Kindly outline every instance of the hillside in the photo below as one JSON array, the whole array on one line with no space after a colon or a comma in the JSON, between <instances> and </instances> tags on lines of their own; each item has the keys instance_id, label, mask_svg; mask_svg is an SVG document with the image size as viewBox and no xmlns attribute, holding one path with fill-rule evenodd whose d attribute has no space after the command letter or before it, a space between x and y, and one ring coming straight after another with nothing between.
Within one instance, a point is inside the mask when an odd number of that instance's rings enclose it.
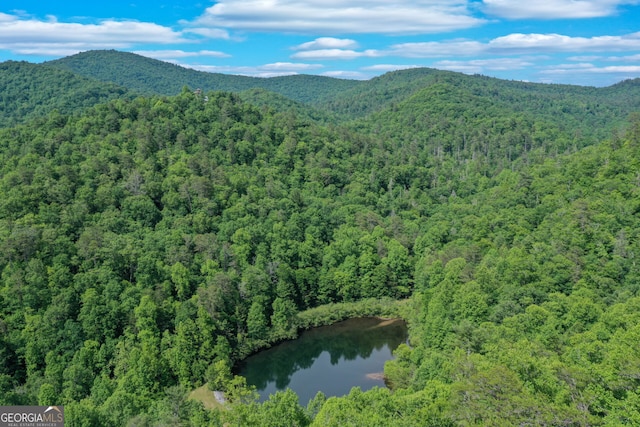
<instances>
[{"instance_id":1,"label":"hillside","mask_svg":"<svg viewBox=\"0 0 640 427\"><path fill-rule=\"evenodd\" d=\"M354 87L354 110L349 112L346 89L321 111L265 88L196 92L185 83L174 97L161 94L116 99L49 115L0 130L0 364L0 405L64 405L68 426L279 426L283 423L304 426L577 426L636 425L640 423L640 267L636 261L640 250L640 129L635 80L603 89L525 84L423 69L392 73ZM303 408L292 393L277 393L261 405L231 367L253 351L296 335L300 327L358 315L378 315L383 311L400 314L409 321L410 345L402 345L384 371L391 389L355 390L340 399L319 396ZM208 409L186 397L207 383L227 392L227 409ZM34 76L71 75L46 65L25 68L24 81Z\"/></svg>"},{"instance_id":2,"label":"hillside","mask_svg":"<svg viewBox=\"0 0 640 427\"><path fill-rule=\"evenodd\" d=\"M308 102L328 98L339 92L360 84L358 81L337 79L319 76L302 75L268 78L258 78L243 76L203 72L130 53L108 50L103 51L89 51L45 63L46 66L67 70L86 77L120 85L145 94L176 95L186 86L192 89L200 88L205 91L218 91L239 92L250 89L260 88L278 93L298 102Z\"/></svg>"},{"instance_id":3,"label":"hillside","mask_svg":"<svg viewBox=\"0 0 640 427\"><path fill-rule=\"evenodd\" d=\"M501 80L482 76L470 76L459 73L420 68L391 72L367 81L346 80L307 75L299 75L268 78L256 78L197 71L130 53L115 51L90 51L46 63L45 65L67 70L86 77L116 84L146 94L176 95L185 86L194 89L237 92L253 89L262 89L280 94L292 100L329 111L341 120L365 117L375 112L386 110L433 84L448 84L489 100L501 107L556 124L564 129L582 132L597 129L602 132L593 138L600 139L624 121L629 113L640 108L640 80L626 82L607 88L595 88L565 85L550 85Z\"/></svg>"},{"instance_id":4,"label":"hillside","mask_svg":"<svg viewBox=\"0 0 640 427\"><path fill-rule=\"evenodd\" d=\"M509 101L497 101L455 80L451 82L435 82L390 106L348 124L358 134L367 129L396 149L396 154L407 164L423 164L434 168L443 182L459 177L462 170L468 171L472 165L475 172L494 177L503 168L520 168L522 164L533 163L594 144L622 127L625 121L603 108L589 120L585 116L588 112L573 110L569 108L577 102L575 98L569 98L563 103L565 110L555 115L545 114L544 110L518 109ZM602 117L606 117L611 121L602 124Z\"/></svg>"},{"instance_id":5,"label":"hillside","mask_svg":"<svg viewBox=\"0 0 640 427\"><path fill-rule=\"evenodd\" d=\"M640 79L623 82L610 87L598 88L564 85L539 84L504 80L476 75L470 76L465 74L429 69L411 69L387 73L341 93L329 100L319 102L316 106L354 118L364 118L375 112L386 110L411 97L431 85L448 85L456 90L461 90L474 96L485 99L499 108L503 108L555 124L562 129L588 131L609 129L620 125L630 113L640 109Z\"/></svg>"},{"instance_id":6,"label":"hillside","mask_svg":"<svg viewBox=\"0 0 640 427\"><path fill-rule=\"evenodd\" d=\"M56 108L64 113L72 111L71 104L76 108L89 106L124 94L126 88L133 93L176 95L184 88L242 93L249 90L247 97L255 96L257 89L272 92L298 103L295 109L308 116L336 122L355 120L375 121L386 127L385 118L395 119L398 106L433 85L448 85L455 92L462 92L487 100L497 108L520 113L524 117L535 122L542 121L566 134L572 134L592 143L606 137L623 124L629 114L640 109L640 79L620 83L607 88L594 88L564 85L550 85L516 82L423 68L391 72L367 81L340 80L318 76L300 75L269 78L258 78L201 72L130 53L114 51L90 51L38 65L25 63L18 64L5 63L2 74L6 89L2 92L4 121L0 124L18 123L35 115L43 115ZM281 108L284 100L273 98L273 107ZM265 103L269 97L263 94L258 102ZM60 69L74 74L60 74ZM102 87L98 81L106 83Z\"/></svg>"},{"instance_id":7,"label":"hillside","mask_svg":"<svg viewBox=\"0 0 640 427\"><path fill-rule=\"evenodd\" d=\"M43 117L55 110L65 115L112 99L131 97L129 90L114 84L108 84L80 76L67 71L47 68L38 65L25 62L15 62L9 61L0 64L0 127L8 126L24 122L37 117Z\"/></svg>"},{"instance_id":8,"label":"hillside","mask_svg":"<svg viewBox=\"0 0 640 427\"><path fill-rule=\"evenodd\" d=\"M238 94L241 99L255 106L284 113L292 114L320 123L328 124L331 123L338 123L343 120L339 115L335 114L328 110L316 108L311 105L295 101L283 95L263 89L257 88L243 91Z\"/></svg>"}]
</instances>

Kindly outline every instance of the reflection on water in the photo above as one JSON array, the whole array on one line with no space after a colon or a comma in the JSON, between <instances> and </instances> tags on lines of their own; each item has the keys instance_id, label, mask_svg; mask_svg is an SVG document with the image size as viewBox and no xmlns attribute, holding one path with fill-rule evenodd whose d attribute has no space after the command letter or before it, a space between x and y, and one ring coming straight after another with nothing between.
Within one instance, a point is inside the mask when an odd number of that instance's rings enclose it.
<instances>
[{"instance_id":1,"label":"reflection on water","mask_svg":"<svg viewBox=\"0 0 640 427\"><path fill-rule=\"evenodd\" d=\"M382 374L385 361L392 359L392 352L401 343L406 342L407 338L406 324L402 320L388 321L372 318L352 319L329 326L317 328L303 332L298 339L285 342L245 359L238 368L238 374L246 377L248 384L255 385L263 401L271 394L289 387L298 394L301 404L305 405L320 390L328 396L337 396L347 394L352 387L358 386L365 390L378 386L384 386Z\"/></svg>"}]
</instances>

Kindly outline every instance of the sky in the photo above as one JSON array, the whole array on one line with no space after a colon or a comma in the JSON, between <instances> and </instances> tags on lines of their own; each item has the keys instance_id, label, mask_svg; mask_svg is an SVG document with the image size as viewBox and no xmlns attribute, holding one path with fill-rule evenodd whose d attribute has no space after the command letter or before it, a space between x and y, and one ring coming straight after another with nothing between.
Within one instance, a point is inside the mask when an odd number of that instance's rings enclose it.
<instances>
[{"instance_id":1,"label":"sky","mask_svg":"<svg viewBox=\"0 0 640 427\"><path fill-rule=\"evenodd\" d=\"M96 49L113 49L130 52L203 71L263 77L296 74L314 74L347 79L369 79L389 71L417 67L427 67L512 80L597 86L607 86L626 79L640 77L640 0L269 0L131 0L83 1L1 0L0 5L0 62L15 60L37 63Z\"/></svg>"}]
</instances>

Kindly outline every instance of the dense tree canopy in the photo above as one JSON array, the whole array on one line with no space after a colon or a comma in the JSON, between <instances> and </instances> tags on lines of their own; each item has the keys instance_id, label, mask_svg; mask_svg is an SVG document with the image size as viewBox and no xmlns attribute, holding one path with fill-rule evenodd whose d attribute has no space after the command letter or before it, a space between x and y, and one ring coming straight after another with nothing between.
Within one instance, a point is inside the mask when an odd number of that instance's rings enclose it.
<instances>
[{"instance_id":1,"label":"dense tree canopy","mask_svg":"<svg viewBox=\"0 0 640 427\"><path fill-rule=\"evenodd\" d=\"M101 103L72 115L55 111L40 119L0 130L0 404L63 404L70 426L235 425L399 425L633 425L640 422L640 269L635 258L640 251L640 120L632 115L621 127L584 119L590 108L596 115L633 109L633 99L598 106L586 89L572 89L564 101L518 109L485 94L492 85L503 94L529 90L534 101L562 89L468 78L468 86L433 73L434 83L415 91L395 82L393 101L356 120L329 112L319 115L300 105L258 90L241 96L225 92L200 92L184 87L177 96L153 95ZM399 311L410 323L410 345L401 345L384 370L391 389L353 390L348 396L327 398L320 394L304 408L291 391L276 394L262 405L232 368L236 361L270 343L296 336L297 330L345 316ZM227 406L211 409L186 396L204 383L226 392Z\"/></svg>"},{"instance_id":2,"label":"dense tree canopy","mask_svg":"<svg viewBox=\"0 0 640 427\"><path fill-rule=\"evenodd\" d=\"M179 93L184 85L206 91L224 91L237 92L259 88L265 89L299 102L316 102L320 100L329 99L339 93L360 85L361 81L340 79L322 76L298 75L262 78L198 71L131 53L112 50L97 50L84 52L44 63L48 67L74 72L79 75L122 86L147 94L175 95Z\"/></svg>"},{"instance_id":3,"label":"dense tree canopy","mask_svg":"<svg viewBox=\"0 0 640 427\"><path fill-rule=\"evenodd\" d=\"M53 110L66 114L72 113L112 99L128 97L129 89L110 83L103 83L90 78L85 78L70 72L41 66L25 62L8 61L0 64L0 128L26 122L32 119L46 116Z\"/></svg>"}]
</instances>

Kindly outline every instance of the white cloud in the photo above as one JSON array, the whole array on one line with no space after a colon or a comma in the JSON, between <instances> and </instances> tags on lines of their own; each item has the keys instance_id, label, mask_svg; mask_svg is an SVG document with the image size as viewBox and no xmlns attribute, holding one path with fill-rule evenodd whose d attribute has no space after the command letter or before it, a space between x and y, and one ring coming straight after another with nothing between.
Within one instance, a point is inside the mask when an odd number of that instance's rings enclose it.
<instances>
[{"instance_id":1,"label":"white cloud","mask_svg":"<svg viewBox=\"0 0 640 427\"><path fill-rule=\"evenodd\" d=\"M428 42L406 43L393 45L389 50L385 51L385 53L393 56L397 56L415 58L427 58L444 57L453 55L462 56L469 56L479 54L486 50L486 45L480 42L467 40L451 40L453 41L435 42Z\"/></svg>"},{"instance_id":2,"label":"white cloud","mask_svg":"<svg viewBox=\"0 0 640 427\"><path fill-rule=\"evenodd\" d=\"M488 49L493 52L509 53L538 52L584 52L640 50L640 33L635 33L619 36L573 37L557 34L520 34L516 33L494 39L489 42Z\"/></svg>"},{"instance_id":3,"label":"white cloud","mask_svg":"<svg viewBox=\"0 0 640 427\"><path fill-rule=\"evenodd\" d=\"M287 62L278 62L253 67L247 66L221 66L205 65L183 64L177 64L184 67L206 72L219 73L223 73L256 77L272 77L288 75L293 75L306 72L324 67L319 64L291 63Z\"/></svg>"},{"instance_id":4,"label":"white cloud","mask_svg":"<svg viewBox=\"0 0 640 427\"><path fill-rule=\"evenodd\" d=\"M541 54L562 53L615 52L640 50L640 32L619 36L575 37L557 34L522 34L518 33L496 38L485 43L466 40L456 40L436 42L422 42L397 44L384 51L376 51L380 55L413 58L431 58L459 56Z\"/></svg>"},{"instance_id":5,"label":"white cloud","mask_svg":"<svg viewBox=\"0 0 640 427\"><path fill-rule=\"evenodd\" d=\"M227 31L222 29L214 28L190 28L183 31L186 33L190 33L199 35L207 38L214 39L223 39L228 40L232 38Z\"/></svg>"},{"instance_id":6,"label":"white cloud","mask_svg":"<svg viewBox=\"0 0 640 427\"><path fill-rule=\"evenodd\" d=\"M0 24L2 23L14 21L17 19L14 15L11 15L0 12Z\"/></svg>"},{"instance_id":7,"label":"white cloud","mask_svg":"<svg viewBox=\"0 0 640 427\"><path fill-rule=\"evenodd\" d=\"M289 63L291 62L278 62L276 63L266 64L259 67L260 70L279 71L285 71L289 72L293 71L302 72L320 68L324 67L319 64Z\"/></svg>"},{"instance_id":8,"label":"white cloud","mask_svg":"<svg viewBox=\"0 0 640 427\"><path fill-rule=\"evenodd\" d=\"M348 60L365 57L373 57L381 55L377 50L371 50L359 51L355 50L359 45L355 40L349 39L344 39L329 37L321 37L309 42L292 47L292 50L299 51L290 57L297 59L316 60Z\"/></svg>"},{"instance_id":9,"label":"white cloud","mask_svg":"<svg viewBox=\"0 0 640 427\"><path fill-rule=\"evenodd\" d=\"M640 64L640 54L635 54L637 55L621 56L608 57L604 60L614 62L620 61L621 62L639 62Z\"/></svg>"},{"instance_id":10,"label":"white cloud","mask_svg":"<svg viewBox=\"0 0 640 427\"><path fill-rule=\"evenodd\" d=\"M22 20L2 21L0 28L0 42L5 43L11 42L44 41L52 43L61 42L102 43L120 43L124 44L153 42L160 43L176 43L185 41L180 35L169 28L151 23L132 21L117 21L109 20L94 24L63 23L52 21Z\"/></svg>"},{"instance_id":11,"label":"white cloud","mask_svg":"<svg viewBox=\"0 0 640 427\"><path fill-rule=\"evenodd\" d=\"M476 73L482 73L486 71L506 71L530 68L536 64L530 60L532 58L494 58L492 59L481 59L465 61L447 60L439 61L433 64L434 68L461 72L469 74Z\"/></svg>"},{"instance_id":12,"label":"white cloud","mask_svg":"<svg viewBox=\"0 0 640 427\"><path fill-rule=\"evenodd\" d=\"M201 27L224 28L245 31L303 33L346 34L367 33L390 34L435 33L469 28L485 24L485 20L472 16L466 0L399 0L391 2L384 0L309 0L304 2L297 0L220 0L206 10L193 24Z\"/></svg>"},{"instance_id":13,"label":"white cloud","mask_svg":"<svg viewBox=\"0 0 640 427\"><path fill-rule=\"evenodd\" d=\"M327 60L348 60L365 57L374 57L381 56L381 52L374 50L357 51L345 49L319 49L321 50L303 51L294 54L290 57L298 59Z\"/></svg>"},{"instance_id":14,"label":"white cloud","mask_svg":"<svg viewBox=\"0 0 640 427\"><path fill-rule=\"evenodd\" d=\"M293 47L293 50L312 50L335 49L342 49L357 48L359 44L355 41L350 39L341 39L329 37L321 37L309 42L304 43L297 46Z\"/></svg>"},{"instance_id":15,"label":"white cloud","mask_svg":"<svg viewBox=\"0 0 640 427\"><path fill-rule=\"evenodd\" d=\"M640 53L635 55L619 56L576 56L566 58L571 61L586 62L604 61L609 62L640 62Z\"/></svg>"},{"instance_id":16,"label":"white cloud","mask_svg":"<svg viewBox=\"0 0 640 427\"><path fill-rule=\"evenodd\" d=\"M574 19L604 17L615 15L618 11L619 6L626 5L632 5L640 3L638 0L540 0L526 1L504 0L483 0L483 9L487 14L509 19Z\"/></svg>"},{"instance_id":17,"label":"white cloud","mask_svg":"<svg viewBox=\"0 0 640 427\"><path fill-rule=\"evenodd\" d=\"M600 74L623 74L632 76L636 76L640 74L640 65L617 65L600 67L590 63L582 63L578 64L561 64L549 67L549 68L541 71L542 74L548 74L557 75L581 73Z\"/></svg>"},{"instance_id":18,"label":"white cloud","mask_svg":"<svg viewBox=\"0 0 640 427\"><path fill-rule=\"evenodd\" d=\"M57 44L53 43L45 45L41 43L12 43L8 44L0 43L0 50L7 50L22 55L46 56L53 57L60 57L73 55L88 49L84 44L75 44L71 43ZM111 46L105 45L101 49L117 49L121 47L120 45L115 45Z\"/></svg>"},{"instance_id":19,"label":"white cloud","mask_svg":"<svg viewBox=\"0 0 640 427\"><path fill-rule=\"evenodd\" d=\"M589 72L598 73L602 73L606 74L615 73L632 74L636 76L640 75L640 66L623 66L619 65L617 66L595 67L588 70Z\"/></svg>"},{"instance_id":20,"label":"white cloud","mask_svg":"<svg viewBox=\"0 0 640 427\"><path fill-rule=\"evenodd\" d=\"M584 56L576 56L568 57L567 60L581 62L586 62L600 60L604 58L600 56L589 55L591 56L586 56L582 55Z\"/></svg>"},{"instance_id":21,"label":"white cloud","mask_svg":"<svg viewBox=\"0 0 640 427\"><path fill-rule=\"evenodd\" d=\"M58 22L55 18L51 17L44 21L31 18L23 19L13 15L0 14L0 49L10 50L20 54L36 54L53 56L71 54L90 49L125 48L140 43L156 43L167 44L178 43L186 41L181 35L170 28L147 22L105 20L95 24L66 23Z\"/></svg>"},{"instance_id":22,"label":"white cloud","mask_svg":"<svg viewBox=\"0 0 640 427\"><path fill-rule=\"evenodd\" d=\"M364 80L371 78L372 76L356 71L332 71L328 72L322 73L323 76L343 79Z\"/></svg>"}]
</instances>

